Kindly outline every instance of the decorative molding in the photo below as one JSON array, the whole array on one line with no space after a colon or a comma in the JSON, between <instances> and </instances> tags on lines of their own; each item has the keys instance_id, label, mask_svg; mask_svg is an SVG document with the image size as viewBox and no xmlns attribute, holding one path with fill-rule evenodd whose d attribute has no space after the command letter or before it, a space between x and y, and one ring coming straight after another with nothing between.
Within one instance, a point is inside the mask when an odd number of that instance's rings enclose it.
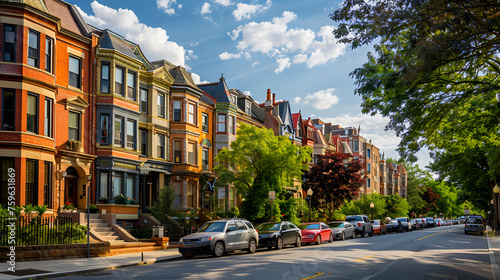
<instances>
[{"instance_id":1,"label":"decorative molding","mask_svg":"<svg viewBox=\"0 0 500 280\"><path fill-rule=\"evenodd\" d=\"M66 110L74 110L79 112L84 113L86 107L87 108L89 105L89 103L79 96L73 96L71 97L70 97L65 100L65 104Z\"/></svg>"}]
</instances>

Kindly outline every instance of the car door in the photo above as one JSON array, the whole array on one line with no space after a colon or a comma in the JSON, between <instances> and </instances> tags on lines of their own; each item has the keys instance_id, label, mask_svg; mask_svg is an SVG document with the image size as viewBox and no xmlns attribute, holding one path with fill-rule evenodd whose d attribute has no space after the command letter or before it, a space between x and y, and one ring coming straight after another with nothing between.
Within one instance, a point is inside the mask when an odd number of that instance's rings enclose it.
<instances>
[{"instance_id":1,"label":"car door","mask_svg":"<svg viewBox=\"0 0 500 280\"><path fill-rule=\"evenodd\" d=\"M283 240L283 244L289 244L290 242L290 231L287 223L286 222L282 222L281 225L281 236Z\"/></svg>"},{"instance_id":2,"label":"car door","mask_svg":"<svg viewBox=\"0 0 500 280\"><path fill-rule=\"evenodd\" d=\"M331 229L327 226L325 224L321 223L320 225L321 235L321 239L324 241L326 241L330 239L331 231Z\"/></svg>"},{"instance_id":3,"label":"car door","mask_svg":"<svg viewBox=\"0 0 500 280\"><path fill-rule=\"evenodd\" d=\"M238 245L238 249L244 249L248 248L249 241L250 235L250 231L242 221L238 221L234 222L236 223L237 230L239 237Z\"/></svg>"},{"instance_id":4,"label":"car door","mask_svg":"<svg viewBox=\"0 0 500 280\"><path fill-rule=\"evenodd\" d=\"M226 251L231 251L237 249L238 247L240 235L237 230L236 223L233 221L229 221L227 227L225 237L225 241Z\"/></svg>"},{"instance_id":5,"label":"car door","mask_svg":"<svg viewBox=\"0 0 500 280\"><path fill-rule=\"evenodd\" d=\"M301 239L301 235L302 237L300 229L295 226L294 224L290 223L288 225L289 227L291 239L291 244L294 244L296 240L296 239L298 235Z\"/></svg>"}]
</instances>

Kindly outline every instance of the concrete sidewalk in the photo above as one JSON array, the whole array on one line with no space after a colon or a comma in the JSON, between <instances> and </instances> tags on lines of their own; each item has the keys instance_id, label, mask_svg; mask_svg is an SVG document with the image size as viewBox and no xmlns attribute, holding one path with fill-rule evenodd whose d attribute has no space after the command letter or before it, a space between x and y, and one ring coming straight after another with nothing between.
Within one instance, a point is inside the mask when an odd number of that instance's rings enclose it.
<instances>
[{"instance_id":1,"label":"concrete sidewalk","mask_svg":"<svg viewBox=\"0 0 500 280\"><path fill-rule=\"evenodd\" d=\"M492 234L492 230L488 225L487 228L489 234L486 234L488 243L490 260L493 273L494 280L500 280L500 236L496 236Z\"/></svg>"},{"instance_id":2,"label":"concrete sidewalk","mask_svg":"<svg viewBox=\"0 0 500 280\"><path fill-rule=\"evenodd\" d=\"M150 264L160 262L182 258L176 247L172 249L160 250L143 253L143 260L141 260L141 253L134 253L111 256L107 257L88 258L77 258L40 261L20 262L16 262L15 273L7 270L9 266L5 261L0 269L0 279L10 280L11 279L41 279L54 277L68 274L77 273L93 272L114 269L121 267Z\"/></svg>"}]
</instances>

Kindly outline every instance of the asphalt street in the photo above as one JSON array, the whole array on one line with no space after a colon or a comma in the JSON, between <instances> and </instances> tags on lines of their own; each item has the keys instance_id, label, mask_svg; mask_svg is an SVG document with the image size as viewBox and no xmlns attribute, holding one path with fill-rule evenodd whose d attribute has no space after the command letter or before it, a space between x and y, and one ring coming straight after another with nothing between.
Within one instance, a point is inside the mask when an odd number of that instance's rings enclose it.
<instances>
[{"instance_id":1,"label":"asphalt street","mask_svg":"<svg viewBox=\"0 0 500 280\"><path fill-rule=\"evenodd\" d=\"M213 258L209 256L198 256L190 260L183 259L143 266L137 266L80 275L73 275L57 279L194 279L249 279L268 280L285 279L289 280L298 279L304 280L349 279L493 279L492 269L488 249L487 238L482 235L464 235L463 224L404 233L395 233L379 236L359 238L318 245L306 245L299 248L286 247L282 250L259 249L254 255L243 252L235 252L220 258Z\"/></svg>"}]
</instances>

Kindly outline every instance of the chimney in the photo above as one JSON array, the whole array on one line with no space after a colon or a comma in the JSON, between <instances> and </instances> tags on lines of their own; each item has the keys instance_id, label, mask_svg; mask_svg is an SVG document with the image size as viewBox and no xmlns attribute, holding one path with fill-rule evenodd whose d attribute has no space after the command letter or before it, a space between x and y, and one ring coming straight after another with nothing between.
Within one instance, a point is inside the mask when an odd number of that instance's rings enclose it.
<instances>
[{"instance_id":1,"label":"chimney","mask_svg":"<svg viewBox=\"0 0 500 280\"><path fill-rule=\"evenodd\" d=\"M275 95L277 94L273 93L272 96L272 103L274 106L275 102Z\"/></svg>"},{"instance_id":2,"label":"chimney","mask_svg":"<svg viewBox=\"0 0 500 280\"><path fill-rule=\"evenodd\" d=\"M267 97L265 102L265 106L266 108L271 107L272 109L274 102L271 101L271 91L269 88L267 91Z\"/></svg>"},{"instance_id":3,"label":"chimney","mask_svg":"<svg viewBox=\"0 0 500 280\"><path fill-rule=\"evenodd\" d=\"M269 89L267 89L267 96L266 101L269 100L271 100L271 90Z\"/></svg>"}]
</instances>

